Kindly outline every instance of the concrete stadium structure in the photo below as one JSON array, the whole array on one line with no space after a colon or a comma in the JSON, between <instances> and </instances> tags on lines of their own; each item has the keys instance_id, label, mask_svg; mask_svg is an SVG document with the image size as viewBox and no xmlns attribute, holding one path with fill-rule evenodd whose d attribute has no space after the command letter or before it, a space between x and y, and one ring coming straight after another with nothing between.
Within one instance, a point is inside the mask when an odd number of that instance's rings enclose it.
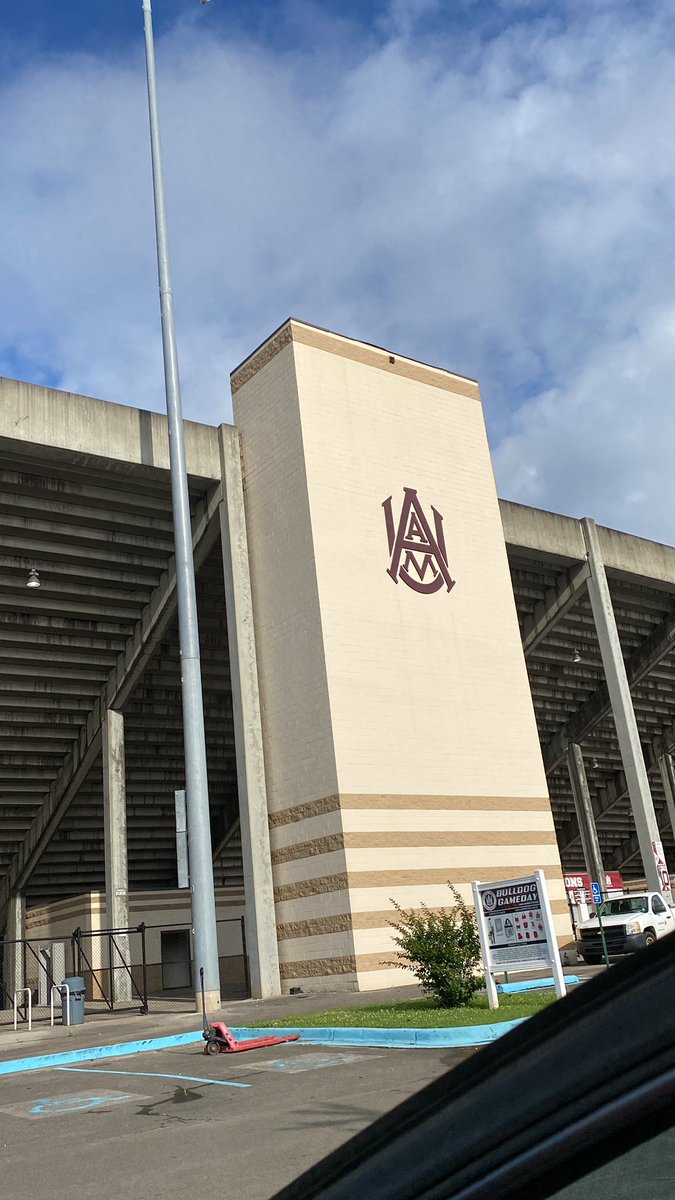
<instances>
[{"instance_id":1,"label":"concrete stadium structure","mask_svg":"<svg viewBox=\"0 0 675 1200\"><path fill-rule=\"evenodd\" d=\"M469 897L470 883L545 869L560 940L571 935L562 872L615 870L668 890L663 860L675 856L672 749L675 742L675 549L496 498L478 388L471 380L290 320L232 374L235 426L186 424L205 699L215 885L244 894L253 994L269 995L291 986L367 988L402 980L391 960L390 897L410 907L446 904L448 880ZM0 928L21 937L27 909L104 890L108 924L128 925L129 895L176 888L174 790L183 786L181 698L166 419L160 415L6 379L0 381L0 745ZM26 587L30 570L38 572L41 587Z\"/></svg>"}]
</instances>

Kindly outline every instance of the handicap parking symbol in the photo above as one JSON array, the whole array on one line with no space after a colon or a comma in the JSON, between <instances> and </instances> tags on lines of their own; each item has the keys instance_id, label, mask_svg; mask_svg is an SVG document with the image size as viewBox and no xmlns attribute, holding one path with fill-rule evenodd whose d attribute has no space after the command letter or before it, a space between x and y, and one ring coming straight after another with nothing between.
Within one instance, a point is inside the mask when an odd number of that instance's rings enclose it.
<instances>
[{"instance_id":1,"label":"handicap parking symbol","mask_svg":"<svg viewBox=\"0 0 675 1200\"><path fill-rule=\"evenodd\" d=\"M148 1097L144 1095L104 1089L97 1089L96 1093L71 1093L48 1097L35 1098L7 1105L0 1105L0 1113L15 1117L36 1120L41 1120L47 1117L62 1116L107 1111L111 1106L136 1101L144 1101Z\"/></svg>"},{"instance_id":2,"label":"handicap parking symbol","mask_svg":"<svg viewBox=\"0 0 675 1200\"><path fill-rule=\"evenodd\" d=\"M89 1111L116 1103L125 1102L132 1098L129 1094L115 1093L108 1093L104 1095L79 1095L40 1099L30 1107L30 1115L51 1115Z\"/></svg>"}]
</instances>

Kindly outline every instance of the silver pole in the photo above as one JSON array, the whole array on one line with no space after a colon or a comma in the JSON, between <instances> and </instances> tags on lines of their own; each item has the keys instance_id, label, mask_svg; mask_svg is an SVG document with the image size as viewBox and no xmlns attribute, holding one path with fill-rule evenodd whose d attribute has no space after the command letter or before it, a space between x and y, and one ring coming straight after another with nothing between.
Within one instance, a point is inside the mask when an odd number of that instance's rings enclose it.
<instances>
[{"instance_id":1,"label":"silver pole","mask_svg":"<svg viewBox=\"0 0 675 1200\"><path fill-rule=\"evenodd\" d=\"M150 0L143 1L148 96L157 252L174 526L183 716L195 979L195 993L199 994L200 967L204 969L204 988L210 1005L219 991L219 972L206 756L198 626L188 487L165 208L157 97L152 17Z\"/></svg>"}]
</instances>

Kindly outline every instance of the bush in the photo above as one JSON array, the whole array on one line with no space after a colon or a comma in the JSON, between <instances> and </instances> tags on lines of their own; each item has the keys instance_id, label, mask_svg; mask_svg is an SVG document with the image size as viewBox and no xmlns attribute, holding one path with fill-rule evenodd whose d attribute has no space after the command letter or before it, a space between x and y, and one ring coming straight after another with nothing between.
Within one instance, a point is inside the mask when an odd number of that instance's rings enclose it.
<instances>
[{"instance_id":1,"label":"bush","mask_svg":"<svg viewBox=\"0 0 675 1200\"><path fill-rule=\"evenodd\" d=\"M448 884L454 900L452 907L435 912L422 903L421 911L403 910L397 902L392 900L400 920L388 922L396 932L394 942L399 947L397 954L398 962L386 965L404 965L413 971L425 992L434 996L439 1005L451 1008L470 1004L474 994L484 985L484 979L477 969L481 962L480 942L475 917L454 887Z\"/></svg>"}]
</instances>

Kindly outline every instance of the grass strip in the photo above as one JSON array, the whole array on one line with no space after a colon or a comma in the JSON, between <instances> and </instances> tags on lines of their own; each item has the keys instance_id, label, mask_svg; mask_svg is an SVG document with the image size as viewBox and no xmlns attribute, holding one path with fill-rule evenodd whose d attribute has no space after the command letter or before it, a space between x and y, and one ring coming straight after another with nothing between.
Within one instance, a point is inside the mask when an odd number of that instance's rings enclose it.
<instances>
[{"instance_id":1,"label":"grass strip","mask_svg":"<svg viewBox=\"0 0 675 1200\"><path fill-rule=\"evenodd\" d=\"M423 1028L458 1027L497 1023L530 1016L556 1000L553 990L500 996L498 1009L490 1011L486 995L478 995L470 1006L451 1009L441 1007L431 998L398 1001L386 1004L378 1004L329 1009L318 1013L302 1014L289 1010L284 1016L276 1019L251 1023L251 1027L287 1027L310 1028L314 1027Z\"/></svg>"}]
</instances>

